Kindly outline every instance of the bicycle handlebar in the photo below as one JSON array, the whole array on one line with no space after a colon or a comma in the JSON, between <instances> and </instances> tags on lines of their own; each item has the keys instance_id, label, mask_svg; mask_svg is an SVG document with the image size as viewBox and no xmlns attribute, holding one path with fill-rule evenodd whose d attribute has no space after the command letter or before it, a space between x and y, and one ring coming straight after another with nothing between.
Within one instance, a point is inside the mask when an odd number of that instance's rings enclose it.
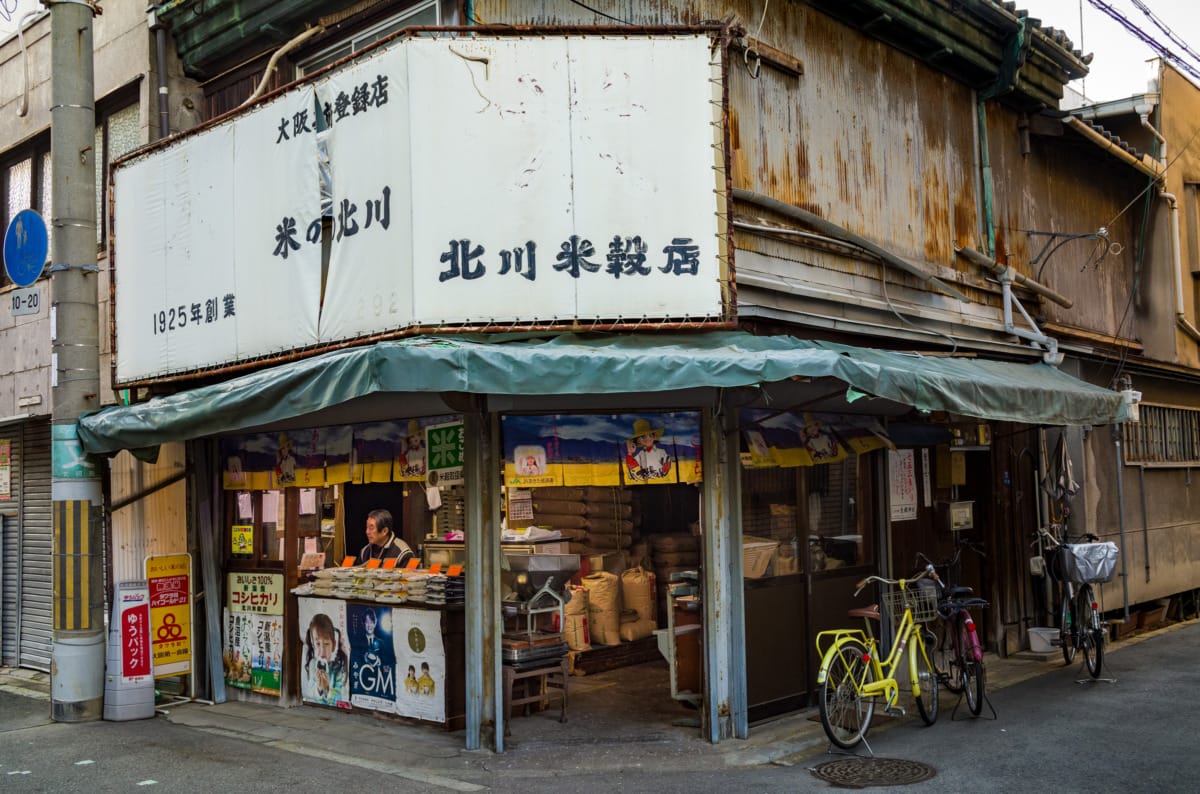
<instances>
[{"instance_id":1,"label":"bicycle handlebar","mask_svg":"<svg viewBox=\"0 0 1200 794\"><path fill-rule=\"evenodd\" d=\"M895 580L875 575L871 575L864 578L857 583L854 595L858 596L865 587L872 581L892 585L898 585L902 582L906 584L913 583L928 577L934 580L940 587L944 587L932 564L928 564L922 572L916 576Z\"/></svg>"},{"instance_id":2,"label":"bicycle handlebar","mask_svg":"<svg viewBox=\"0 0 1200 794\"><path fill-rule=\"evenodd\" d=\"M1034 543L1040 538L1047 540L1051 548L1056 548L1069 542L1069 535L1064 534L1065 539L1061 541L1052 533L1043 527L1038 527L1035 534ZM1084 532L1080 537L1084 540L1090 542L1097 542L1101 539L1093 533L1089 532Z\"/></svg>"}]
</instances>

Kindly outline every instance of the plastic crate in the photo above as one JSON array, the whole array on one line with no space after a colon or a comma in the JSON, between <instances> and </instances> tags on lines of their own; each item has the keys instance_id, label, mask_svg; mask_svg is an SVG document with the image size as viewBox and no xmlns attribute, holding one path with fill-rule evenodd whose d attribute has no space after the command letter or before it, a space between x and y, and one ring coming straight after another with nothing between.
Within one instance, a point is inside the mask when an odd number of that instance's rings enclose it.
<instances>
[{"instance_id":1,"label":"plastic crate","mask_svg":"<svg viewBox=\"0 0 1200 794\"><path fill-rule=\"evenodd\" d=\"M937 594L935 589L931 588L913 586L902 590L897 588L889 590L884 593L884 605L894 624L900 624L906 604L911 608L914 622L919 623L930 622L938 616L937 607Z\"/></svg>"}]
</instances>

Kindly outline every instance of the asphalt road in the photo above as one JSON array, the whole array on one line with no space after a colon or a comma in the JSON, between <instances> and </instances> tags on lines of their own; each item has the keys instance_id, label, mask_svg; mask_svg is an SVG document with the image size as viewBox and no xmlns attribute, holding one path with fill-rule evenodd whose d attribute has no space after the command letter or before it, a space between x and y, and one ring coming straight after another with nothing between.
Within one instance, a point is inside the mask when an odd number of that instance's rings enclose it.
<instances>
[{"instance_id":1,"label":"asphalt road","mask_svg":"<svg viewBox=\"0 0 1200 794\"><path fill-rule=\"evenodd\" d=\"M1052 790L1056 792L1191 792L1200 790L1200 756L1195 747L1196 729L1190 718L1200 703L1195 663L1200 652L1200 622L1121 649L1106 658L1106 673L1117 680L1092 682L1080 665L1051 667L1046 674L990 694L997 719L969 718L962 707L957 719L950 719L955 698L943 690L941 719L931 728L914 719L871 732L869 740L877 757L917 761L934 767L936 776L911 788L931 792ZM811 775L808 768L843 757L821 753L789 759L789 765L665 774L652 769L563 771L574 766L528 768L477 762L457 771L396 776L379 771L382 761L395 768L404 758L329 760L171 723L160 719L118 723L54 724L48 718L48 702L0 691L0 792L121 792L140 791L205 792L217 790L308 791L400 790L415 792L491 790L527 794L577 792L831 791L833 786Z\"/></svg>"}]
</instances>

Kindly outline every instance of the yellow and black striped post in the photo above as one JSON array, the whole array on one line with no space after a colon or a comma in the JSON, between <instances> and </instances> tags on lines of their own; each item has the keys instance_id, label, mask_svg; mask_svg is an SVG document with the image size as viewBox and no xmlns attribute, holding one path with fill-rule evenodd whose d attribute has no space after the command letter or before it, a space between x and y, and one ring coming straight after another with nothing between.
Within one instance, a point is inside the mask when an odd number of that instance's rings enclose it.
<instances>
[{"instance_id":1,"label":"yellow and black striped post","mask_svg":"<svg viewBox=\"0 0 1200 794\"><path fill-rule=\"evenodd\" d=\"M54 631L89 631L103 626L103 609L99 549L91 549L93 535L90 523L93 513L87 500L66 500L53 502L54 553L53 558L54 614Z\"/></svg>"}]
</instances>

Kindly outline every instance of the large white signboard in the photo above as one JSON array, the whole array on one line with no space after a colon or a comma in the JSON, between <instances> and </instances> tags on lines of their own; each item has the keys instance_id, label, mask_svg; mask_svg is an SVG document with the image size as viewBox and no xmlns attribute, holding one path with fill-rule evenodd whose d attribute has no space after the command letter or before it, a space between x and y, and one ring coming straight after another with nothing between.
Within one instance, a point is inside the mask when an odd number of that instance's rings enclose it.
<instances>
[{"instance_id":1,"label":"large white signboard","mask_svg":"<svg viewBox=\"0 0 1200 794\"><path fill-rule=\"evenodd\" d=\"M121 165L115 170L117 382L135 381L216 366L279 352L416 327L583 321L638 322L642 320L722 318L719 202L723 192L720 64L707 35L668 37L497 37L404 39L242 116ZM321 248L330 251L322 291Z\"/></svg>"}]
</instances>

